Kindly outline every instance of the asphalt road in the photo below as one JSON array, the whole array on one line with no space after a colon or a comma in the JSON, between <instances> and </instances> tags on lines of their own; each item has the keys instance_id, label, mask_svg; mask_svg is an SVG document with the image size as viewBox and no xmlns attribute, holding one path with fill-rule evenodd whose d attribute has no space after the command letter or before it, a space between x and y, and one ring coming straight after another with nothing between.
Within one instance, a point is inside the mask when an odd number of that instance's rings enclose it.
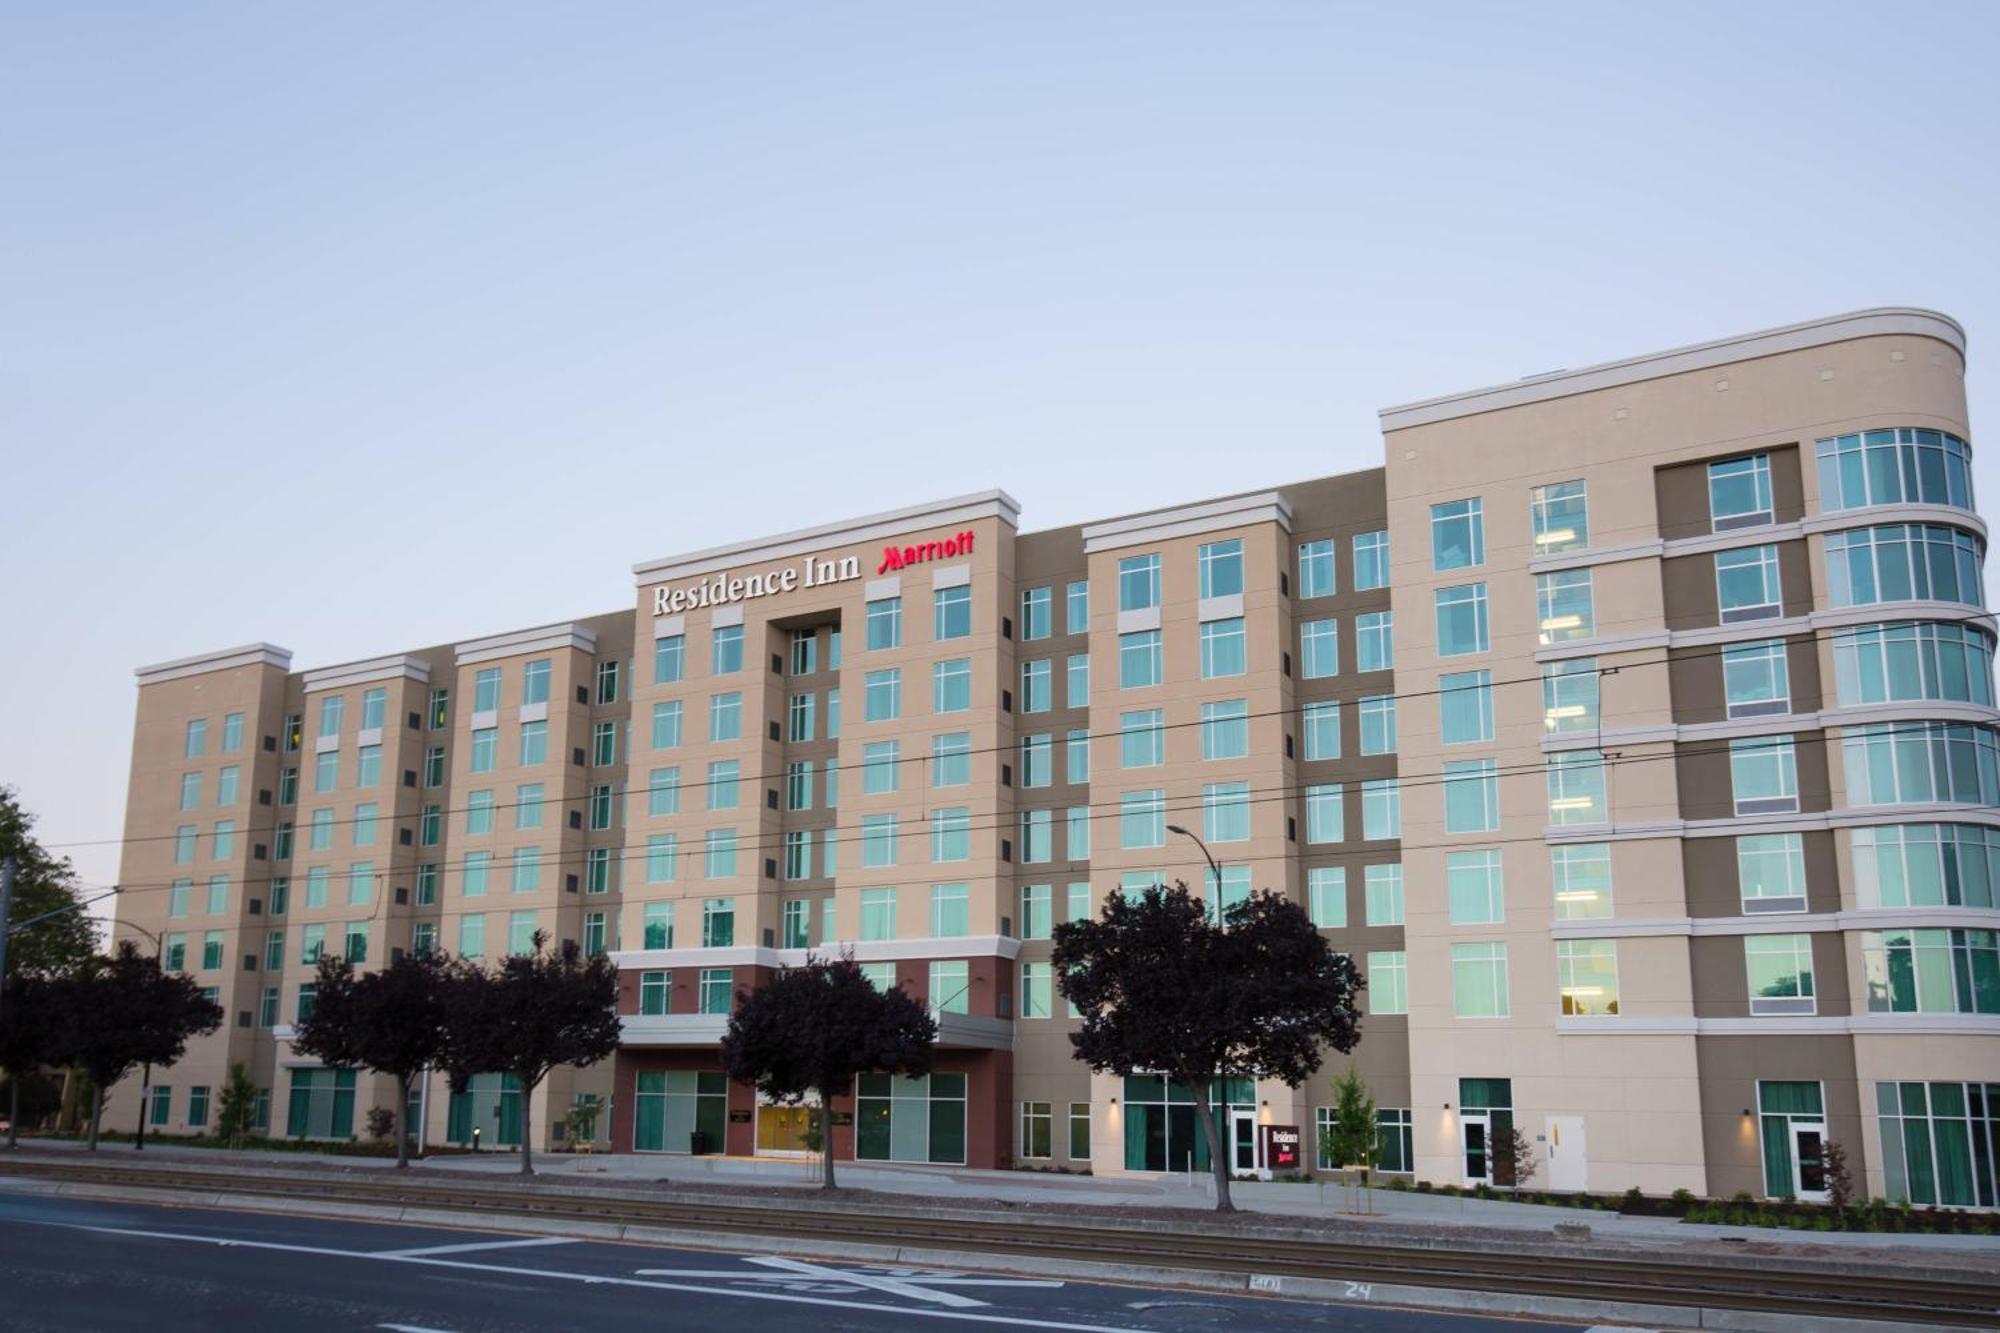
<instances>
[{"instance_id":1,"label":"asphalt road","mask_svg":"<svg viewBox=\"0 0 2000 1333\"><path fill-rule=\"evenodd\" d=\"M583 1328L789 1330L841 1333L917 1328L966 1331L1017 1329L1192 1333L1202 1330L1352 1330L1360 1333L1551 1333L1577 1327L1107 1285L1030 1280L800 1259L225 1210L67 1200L7 1192L0 1184L0 1330L286 1330L389 1330L393 1333L462 1333Z\"/></svg>"}]
</instances>

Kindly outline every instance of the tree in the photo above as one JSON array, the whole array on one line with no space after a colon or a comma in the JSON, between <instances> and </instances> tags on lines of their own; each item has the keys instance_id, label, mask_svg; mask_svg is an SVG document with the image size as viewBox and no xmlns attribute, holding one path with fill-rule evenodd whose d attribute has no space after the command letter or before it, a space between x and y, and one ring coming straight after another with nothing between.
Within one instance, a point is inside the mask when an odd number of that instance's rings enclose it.
<instances>
[{"instance_id":1,"label":"tree","mask_svg":"<svg viewBox=\"0 0 2000 1333\"><path fill-rule=\"evenodd\" d=\"M1496 1184L1506 1187L1519 1188L1528 1184L1533 1178L1538 1168L1533 1145L1520 1128L1509 1119L1503 1125L1496 1115L1492 1130L1493 1178Z\"/></svg>"},{"instance_id":2,"label":"tree","mask_svg":"<svg viewBox=\"0 0 2000 1333\"><path fill-rule=\"evenodd\" d=\"M46 1065L60 1063L64 1054L56 1000L57 982L24 973L10 976L0 983L0 1072L6 1073L9 1096L7 1148L16 1148L21 1115L20 1092L22 1082Z\"/></svg>"},{"instance_id":3,"label":"tree","mask_svg":"<svg viewBox=\"0 0 2000 1333\"><path fill-rule=\"evenodd\" d=\"M1097 1072L1161 1074L1190 1088L1214 1174L1217 1211L1231 1211L1229 1166L1211 1101L1218 1076L1276 1079L1296 1088L1319 1068L1323 1047L1350 1052L1360 1037L1354 998L1365 983L1350 959L1335 953L1300 906L1269 890L1258 891L1228 910L1221 925L1210 920L1202 900L1178 882L1171 888L1156 884L1135 897L1116 892L1106 900L1101 919L1067 922L1055 928L1053 960L1059 988L1081 1014L1081 1025L1070 1037L1079 1057Z\"/></svg>"},{"instance_id":4,"label":"tree","mask_svg":"<svg viewBox=\"0 0 2000 1333\"><path fill-rule=\"evenodd\" d=\"M192 1037L216 1031L224 1017L221 1007L205 997L192 977L162 971L158 959L141 954L130 941L122 941L110 957L96 959L83 975L54 982L59 1000L58 1026L68 1061L86 1070L93 1087L88 1143L92 1152L97 1148L106 1090L141 1062L168 1068L178 1061Z\"/></svg>"},{"instance_id":5,"label":"tree","mask_svg":"<svg viewBox=\"0 0 2000 1333\"><path fill-rule=\"evenodd\" d=\"M232 1061L218 1096L216 1126L216 1133L233 1148L241 1148L247 1139L254 1124L258 1089L243 1062Z\"/></svg>"},{"instance_id":6,"label":"tree","mask_svg":"<svg viewBox=\"0 0 2000 1333\"><path fill-rule=\"evenodd\" d=\"M463 1091L472 1075L493 1072L513 1074L519 1083L522 1109L521 1173L532 1174L532 1096L551 1069L567 1065L586 1067L616 1052L621 1026L616 1012L617 968L606 955L585 959L574 941L565 941L557 950L545 952L546 934L535 933L532 954L509 956L490 969L462 960L449 968L445 988L445 1063L454 1091Z\"/></svg>"},{"instance_id":7,"label":"tree","mask_svg":"<svg viewBox=\"0 0 2000 1333\"><path fill-rule=\"evenodd\" d=\"M1361 1168L1365 1185L1366 1172L1372 1164L1377 1142L1377 1112L1375 1099L1351 1064L1345 1073L1332 1082L1337 1099L1332 1124L1325 1134L1321 1148L1333 1162L1351 1176L1355 1167Z\"/></svg>"},{"instance_id":8,"label":"tree","mask_svg":"<svg viewBox=\"0 0 2000 1333\"><path fill-rule=\"evenodd\" d=\"M834 959L809 959L805 966L781 970L755 992L740 992L720 1048L723 1066L732 1080L753 1084L772 1101L798 1104L809 1094L817 1094L824 1190L836 1187L830 1128L831 1096L850 1087L860 1073L892 1073L914 1078L930 1073L938 1025L925 1008L899 988L878 990L849 954Z\"/></svg>"},{"instance_id":9,"label":"tree","mask_svg":"<svg viewBox=\"0 0 2000 1333\"><path fill-rule=\"evenodd\" d=\"M292 1048L333 1068L364 1068L394 1077L398 1090L391 1124L397 1138L397 1168L407 1168L410 1127L404 1122L413 1082L428 1066L442 1062L445 1054L449 968L437 954L412 952L394 958L387 966L372 973L357 974L352 963L338 956L324 955L317 966L315 999L310 1014L296 1026Z\"/></svg>"},{"instance_id":10,"label":"tree","mask_svg":"<svg viewBox=\"0 0 2000 1333\"><path fill-rule=\"evenodd\" d=\"M1854 1183L1845 1148L1836 1140L1829 1138L1822 1142L1822 1160L1831 1208L1844 1212L1853 1199Z\"/></svg>"},{"instance_id":11,"label":"tree","mask_svg":"<svg viewBox=\"0 0 2000 1333\"><path fill-rule=\"evenodd\" d=\"M51 857L31 835L35 817L23 809L13 788L0 787L0 862L12 858L16 867L9 924L15 927L38 917L34 925L11 934L6 962L8 974L50 977L73 974L87 965L98 949L98 926L83 907L75 872L67 858Z\"/></svg>"}]
</instances>

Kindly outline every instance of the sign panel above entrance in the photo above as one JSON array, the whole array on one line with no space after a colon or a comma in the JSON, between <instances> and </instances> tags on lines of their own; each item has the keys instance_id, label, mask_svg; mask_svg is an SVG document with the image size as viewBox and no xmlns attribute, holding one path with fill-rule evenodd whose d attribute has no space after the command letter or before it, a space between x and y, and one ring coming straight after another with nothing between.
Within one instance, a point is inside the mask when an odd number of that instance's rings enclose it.
<instances>
[{"instance_id":1,"label":"sign panel above entrance","mask_svg":"<svg viewBox=\"0 0 2000 1333\"><path fill-rule=\"evenodd\" d=\"M666 584L653 590L653 615L672 615L693 609L724 606L752 599L855 580L863 575L859 556L850 555L830 558L807 556L794 565L775 566L745 575L717 575L693 584L674 587ZM884 545L877 574L939 559L970 555L974 547L975 533L969 529L945 538L904 545Z\"/></svg>"}]
</instances>

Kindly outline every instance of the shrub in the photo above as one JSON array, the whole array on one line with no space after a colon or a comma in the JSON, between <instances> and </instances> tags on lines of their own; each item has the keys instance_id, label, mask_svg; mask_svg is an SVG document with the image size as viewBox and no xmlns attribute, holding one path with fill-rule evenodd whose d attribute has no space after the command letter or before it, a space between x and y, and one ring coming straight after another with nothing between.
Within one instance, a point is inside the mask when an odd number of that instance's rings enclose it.
<instances>
[{"instance_id":1,"label":"shrub","mask_svg":"<svg viewBox=\"0 0 2000 1333\"><path fill-rule=\"evenodd\" d=\"M1696 1196L1684 1187L1675 1189L1670 1196L1670 1203L1685 1212L1696 1204Z\"/></svg>"}]
</instances>

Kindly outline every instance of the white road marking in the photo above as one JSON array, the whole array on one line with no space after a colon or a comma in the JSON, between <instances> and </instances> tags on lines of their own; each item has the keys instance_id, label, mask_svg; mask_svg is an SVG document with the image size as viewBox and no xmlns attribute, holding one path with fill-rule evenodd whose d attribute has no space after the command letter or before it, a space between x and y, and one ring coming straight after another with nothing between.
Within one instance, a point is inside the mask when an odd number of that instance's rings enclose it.
<instances>
[{"instance_id":1,"label":"white road marking","mask_svg":"<svg viewBox=\"0 0 2000 1333\"><path fill-rule=\"evenodd\" d=\"M537 1237L524 1239L486 1241L381 1252L375 1257L407 1258L423 1256L470 1252L492 1249L538 1247L578 1243L574 1238L560 1237Z\"/></svg>"},{"instance_id":2,"label":"white road marking","mask_svg":"<svg viewBox=\"0 0 2000 1333\"><path fill-rule=\"evenodd\" d=\"M424 1326L385 1323L375 1326L380 1329L391 1330L395 1333L449 1333L448 1330L435 1329Z\"/></svg>"},{"instance_id":3,"label":"white road marking","mask_svg":"<svg viewBox=\"0 0 2000 1333\"><path fill-rule=\"evenodd\" d=\"M988 1303L932 1288L947 1286L986 1286L1060 1288L1063 1284L1057 1281L971 1277L954 1273L928 1274L916 1269L890 1269L872 1272L845 1268L837 1268L781 1257L747 1256L748 1262L783 1271L779 1274L766 1275L740 1271L639 1269L639 1276L684 1277L696 1276L792 1286L802 1279L821 1290L872 1289L921 1301L928 1301L954 1308L974 1308Z\"/></svg>"},{"instance_id":4,"label":"white road marking","mask_svg":"<svg viewBox=\"0 0 2000 1333\"><path fill-rule=\"evenodd\" d=\"M781 1303L827 1307L864 1312L1075 1333L1150 1333L1141 1327L1100 1324L1085 1324L1018 1316L876 1304L738 1287L726 1288L470 1262L430 1256L408 1256L278 1242L230 1239L202 1235L20 1218L15 1225L40 1225L98 1234L247 1248L345 1259L446 1268L481 1273L569 1281L589 1285L611 1285Z\"/></svg>"}]
</instances>

